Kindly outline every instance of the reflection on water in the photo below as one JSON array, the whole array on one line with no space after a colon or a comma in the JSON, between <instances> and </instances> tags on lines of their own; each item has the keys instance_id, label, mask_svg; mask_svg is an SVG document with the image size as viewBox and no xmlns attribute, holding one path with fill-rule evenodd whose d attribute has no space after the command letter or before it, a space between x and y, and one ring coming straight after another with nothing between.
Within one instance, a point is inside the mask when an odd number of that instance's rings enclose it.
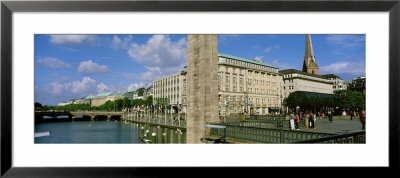
<instances>
[{"instance_id":1,"label":"reflection on water","mask_svg":"<svg viewBox=\"0 0 400 178\"><path fill-rule=\"evenodd\" d=\"M134 143L141 144L142 142L139 136L145 136L148 140L152 140L153 143L186 143L186 131L178 129L167 128L154 125L133 123L128 121L75 121L71 122L53 122L43 123L35 125L35 132L50 131L50 136L35 137L35 143Z\"/></svg>"}]
</instances>

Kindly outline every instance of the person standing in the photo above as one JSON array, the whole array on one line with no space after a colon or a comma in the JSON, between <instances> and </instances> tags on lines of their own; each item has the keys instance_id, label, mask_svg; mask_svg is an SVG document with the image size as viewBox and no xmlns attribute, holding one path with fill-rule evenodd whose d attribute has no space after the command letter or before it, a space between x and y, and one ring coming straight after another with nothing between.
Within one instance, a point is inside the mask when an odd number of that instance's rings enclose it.
<instances>
[{"instance_id":1,"label":"person standing","mask_svg":"<svg viewBox=\"0 0 400 178\"><path fill-rule=\"evenodd\" d=\"M332 112L329 108L328 112L328 116L330 124L331 123L333 123Z\"/></svg>"},{"instance_id":2,"label":"person standing","mask_svg":"<svg viewBox=\"0 0 400 178\"><path fill-rule=\"evenodd\" d=\"M361 110L359 116L360 114L359 118L360 116L360 121L362 125L362 130L365 130L366 120L366 111L365 110Z\"/></svg>"},{"instance_id":3,"label":"person standing","mask_svg":"<svg viewBox=\"0 0 400 178\"><path fill-rule=\"evenodd\" d=\"M313 116L313 122L314 120L313 125L313 129L315 129L315 125L317 118L317 113L314 113Z\"/></svg>"},{"instance_id":4,"label":"person standing","mask_svg":"<svg viewBox=\"0 0 400 178\"><path fill-rule=\"evenodd\" d=\"M351 111L349 113L352 121L353 116L353 112Z\"/></svg>"},{"instance_id":5,"label":"person standing","mask_svg":"<svg viewBox=\"0 0 400 178\"><path fill-rule=\"evenodd\" d=\"M296 130L299 130L299 125L300 119L299 114L296 114L296 118L295 116L296 122Z\"/></svg>"},{"instance_id":6,"label":"person standing","mask_svg":"<svg viewBox=\"0 0 400 178\"><path fill-rule=\"evenodd\" d=\"M309 117L309 128L314 128L314 115L311 113L307 114L309 115L308 119Z\"/></svg>"},{"instance_id":7,"label":"person standing","mask_svg":"<svg viewBox=\"0 0 400 178\"><path fill-rule=\"evenodd\" d=\"M294 123L295 117L293 113L290 113L289 124L290 130L295 130L295 126Z\"/></svg>"}]
</instances>

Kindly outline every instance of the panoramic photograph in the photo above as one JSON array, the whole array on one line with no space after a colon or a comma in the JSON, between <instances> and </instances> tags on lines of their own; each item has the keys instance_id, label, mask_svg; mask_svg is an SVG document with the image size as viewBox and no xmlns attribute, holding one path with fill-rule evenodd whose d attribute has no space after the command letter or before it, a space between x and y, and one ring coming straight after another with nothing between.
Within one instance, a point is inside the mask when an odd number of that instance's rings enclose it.
<instances>
[{"instance_id":1,"label":"panoramic photograph","mask_svg":"<svg viewBox=\"0 0 400 178\"><path fill-rule=\"evenodd\" d=\"M35 144L128 144L281 144L366 144L366 34L187 34L35 34L34 39L34 106L35 110L34 139Z\"/></svg>"}]
</instances>

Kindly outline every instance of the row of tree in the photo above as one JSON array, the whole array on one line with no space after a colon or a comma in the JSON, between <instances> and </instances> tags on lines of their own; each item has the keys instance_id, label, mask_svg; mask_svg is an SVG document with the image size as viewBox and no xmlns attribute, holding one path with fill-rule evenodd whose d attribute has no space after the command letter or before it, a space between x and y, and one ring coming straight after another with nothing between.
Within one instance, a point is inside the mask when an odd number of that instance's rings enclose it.
<instances>
[{"instance_id":1,"label":"row of tree","mask_svg":"<svg viewBox=\"0 0 400 178\"><path fill-rule=\"evenodd\" d=\"M108 101L102 105L98 106L90 106L90 104L72 104L61 106L51 106L45 105L43 106L39 103L35 103L35 111L39 111L58 110L64 110L71 111L86 110L90 111L94 110L109 111L120 111L125 108L129 108L141 106L152 106L153 104L153 98L154 97L150 96L145 100L141 99L137 99L131 100L126 97L122 99L120 99L113 101Z\"/></svg>"},{"instance_id":2,"label":"row of tree","mask_svg":"<svg viewBox=\"0 0 400 178\"><path fill-rule=\"evenodd\" d=\"M284 104L290 108L296 108L298 105L302 110L315 111L323 111L327 108L333 108L336 112L349 111L358 111L365 110L365 92L361 92L349 90L336 90L333 95L327 94L314 93L310 92L297 91L290 94L289 97L284 100Z\"/></svg>"}]
</instances>

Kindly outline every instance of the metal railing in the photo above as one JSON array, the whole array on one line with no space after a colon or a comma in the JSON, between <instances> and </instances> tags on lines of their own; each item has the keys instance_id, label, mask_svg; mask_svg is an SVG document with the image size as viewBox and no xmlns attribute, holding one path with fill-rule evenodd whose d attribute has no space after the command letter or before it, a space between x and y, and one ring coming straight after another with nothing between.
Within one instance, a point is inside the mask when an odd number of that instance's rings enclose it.
<instances>
[{"instance_id":1,"label":"metal railing","mask_svg":"<svg viewBox=\"0 0 400 178\"><path fill-rule=\"evenodd\" d=\"M331 143L336 144L342 144L347 143L347 144L351 143L356 144L361 144L366 143L366 132L364 131L360 131L358 132L348 133L337 135L322 138L307 140L296 142L297 143L318 143L327 144Z\"/></svg>"},{"instance_id":2,"label":"metal railing","mask_svg":"<svg viewBox=\"0 0 400 178\"><path fill-rule=\"evenodd\" d=\"M260 143L292 143L316 139L323 138L335 135L336 134L322 133L311 132L303 131L293 131L281 129L271 128L265 128L248 126L244 126L226 125L226 139L233 139L250 141ZM218 128L211 128L211 135L224 136L224 129Z\"/></svg>"},{"instance_id":3,"label":"metal railing","mask_svg":"<svg viewBox=\"0 0 400 178\"><path fill-rule=\"evenodd\" d=\"M274 119L251 122L230 122L224 123L224 125L235 126L251 127L262 128L280 129L281 128L289 128L290 122L289 124L289 120L281 120L279 117L278 119ZM299 124L301 126L305 126L305 121L306 120L302 119Z\"/></svg>"},{"instance_id":4,"label":"metal railing","mask_svg":"<svg viewBox=\"0 0 400 178\"><path fill-rule=\"evenodd\" d=\"M146 114L133 112L131 113L126 113L123 115L123 119L125 120L142 123L146 123L158 125L163 126L180 128L185 129L186 127L186 120L183 120L178 117L178 115L172 115L172 116L169 114L165 115L158 114L160 115L150 114Z\"/></svg>"}]
</instances>

